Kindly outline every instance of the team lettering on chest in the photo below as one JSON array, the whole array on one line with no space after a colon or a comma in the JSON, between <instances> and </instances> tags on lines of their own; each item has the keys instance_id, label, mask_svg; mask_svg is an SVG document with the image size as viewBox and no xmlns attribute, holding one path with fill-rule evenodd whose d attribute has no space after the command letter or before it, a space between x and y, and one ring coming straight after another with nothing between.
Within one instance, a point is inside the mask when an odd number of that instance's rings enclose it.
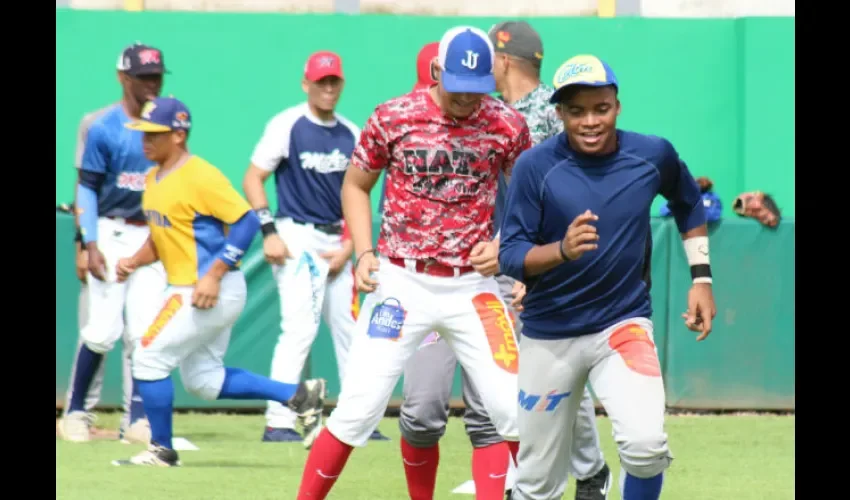
<instances>
[{"instance_id":1,"label":"team lettering on chest","mask_svg":"<svg viewBox=\"0 0 850 500\"><path fill-rule=\"evenodd\" d=\"M464 148L448 148L444 146L434 147L409 147L402 150L404 160L403 165L403 173L416 177L413 182L413 188L414 192L433 194L450 192L456 195L467 195L475 193L480 182L489 178L493 175L493 168L499 152L492 148L480 148L487 151L486 155L483 159L475 150Z\"/></svg>"},{"instance_id":2,"label":"team lettering on chest","mask_svg":"<svg viewBox=\"0 0 850 500\"><path fill-rule=\"evenodd\" d=\"M307 152L302 152L299 157L302 168L306 170L312 170L324 174L345 171L350 159L337 148L335 149L329 153Z\"/></svg>"},{"instance_id":3,"label":"team lettering on chest","mask_svg":"<svg viewBox=\"0 0 850 500\"><path fill-rule=\"evenodd\" d=\"M148 222L158 227L167 228L173 227L169 219L166 214L163 214L155 210L149 209L144 211L145 215Z\"/></svg>"},{"instance_id":4,"label":"team lettering on chest","mask_svg":"<svg viewBox=\"0 0 850 500\"><path fill-rule=\"evenodd\" d=\"M117 187L139 192L144 191L145 187L145 183L146 173L142 172L122 172L117 176L116 183Z\"/></svg>"}]
</instances>

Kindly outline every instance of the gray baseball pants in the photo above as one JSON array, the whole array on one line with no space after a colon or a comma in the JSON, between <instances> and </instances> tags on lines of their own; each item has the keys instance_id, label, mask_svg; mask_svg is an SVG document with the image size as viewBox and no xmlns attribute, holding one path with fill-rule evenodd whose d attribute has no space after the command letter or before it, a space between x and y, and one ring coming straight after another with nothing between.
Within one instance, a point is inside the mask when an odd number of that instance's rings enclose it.
<instances>
[{"instance_id":1,"label":"gray baseball pants","mask_svg":"<svg viewBox=\"0 0 850 500\"><path fill-rule=\"evenodd\" d=\"M130 368L130 356L133 348L127 344L127 340L125 335L122 356L122 381L124 398L123 399L124 421L122 425L126 426L129 415L129 408L132 395L132 376ZM103 383L106 363L105 357L93 379L85 401L85 410L91 412L96 407L100 399ZM88 321L88 286L82 284L78 301L78 329L81 330ZM77 350L74 351L74 360L72 364L69 380L72 381L76 370L77 354L82 343L81 336L78 341ZM63 416L69 408L73 389L72 384L67 390Z\"/></svg>"},{"instance_id":2,"label":"gray baseball pants","mask_svg":"<svg viewBox=\"0 0 850 500\"><path fill-rule=\"evenodd\" d=\"M440 338L437 342L423 345L407 363L404 373L403 393L404 401L401 407L399 423L402 437L414 447L429 447L435 445L444 434L447 425L453 378L458 363L451 348ZM569 463L570 473L579 480L588 479L600 471L605 463L600 446L595 420L595 409L589 392L585 387L571 433L574 445ZM473 446L477 448L495 444L503 440L497 433L484 408L477 390L461 367L462 394L466 407L463 418L466 431ZM497 277L503 299L510 304L513 279L504 275ZM516 323L515 332L521 332L522 326L516 311L511 311Z\"/></svg>"}]
</instances>

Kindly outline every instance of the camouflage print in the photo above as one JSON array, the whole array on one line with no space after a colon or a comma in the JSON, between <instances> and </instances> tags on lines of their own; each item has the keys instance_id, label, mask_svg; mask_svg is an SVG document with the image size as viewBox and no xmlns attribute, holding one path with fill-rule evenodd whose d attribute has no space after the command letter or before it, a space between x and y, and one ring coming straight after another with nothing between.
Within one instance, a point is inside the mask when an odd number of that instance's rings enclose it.
<instances>
[{"instance_id":1,"label":"camouflage print","mask_svg":"<svg viewBox=\"0 0 850 500\"><path fill-rule=\"evenodd\" d=\"M513 108L523 115L528 126L533 146L563 131L563 123L556 113L555 105L549 103L549 99L555 90L541 83L538 87L512 105Z\"/></svg>"},{"instance_id":2,"label":"camouflage print","mask_svg":"<svg viewBox=\"0 0 850 500\"><path fill-rule=\"evenodd\" d=\"M414 91L379 105L368 120L350 161L354 167L370 172L386 169L384 213L377 249L383 256L423 260L432 259L440 264L459 267L469 265L469 252L476 243L491 240L494 234L493 211L500 170L509 174L514 162L521 152L531 146L529 131L522 115L497 99L485 96L477 110L468 118L456 120L446 115L432 100L428 89Z\"/></svg>"}]
</instances>

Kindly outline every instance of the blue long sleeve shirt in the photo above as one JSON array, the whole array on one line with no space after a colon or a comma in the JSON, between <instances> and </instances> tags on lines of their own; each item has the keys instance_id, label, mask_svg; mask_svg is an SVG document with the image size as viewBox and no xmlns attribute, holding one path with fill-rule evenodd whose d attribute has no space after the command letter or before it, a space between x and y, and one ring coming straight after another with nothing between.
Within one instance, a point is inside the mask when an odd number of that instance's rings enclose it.
<instances>
[{"instance_id":1,"label":"blue long sleeve shirt","mask_svg":"<svg viewBox=\"0 0 850 500\"><path fill-rule=\"evenodd\" d=\"M524 336L545 339L567 338L599 332L623 320L634 317L651 317L652 309L647 285L642 278L650 220L650 207L656 195L660 194L666 198L680 232L684 233L704 224L706 220L699 187L671 143L663 138L618 130L618 150L606 156L590 156L579 153L570 147L565 134L559 134L524 152L515 164L509 186L501 234L499 261L502 272L526 284L527 291L521 316ZM526 277L524 270L525 255L535 246L561 241L573 219L588 209L600 218L595 223L599 237L598 248L538 276Z\"/></svg>"}]
</instances>

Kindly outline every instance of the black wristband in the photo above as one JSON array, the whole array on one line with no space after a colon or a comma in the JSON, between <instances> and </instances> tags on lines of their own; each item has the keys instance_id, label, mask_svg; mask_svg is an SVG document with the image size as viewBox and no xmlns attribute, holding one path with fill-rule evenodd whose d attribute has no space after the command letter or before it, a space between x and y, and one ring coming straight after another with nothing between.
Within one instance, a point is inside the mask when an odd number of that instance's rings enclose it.
<instances>
[{"instance_id":1,"label":"black wristband","mask_svg":"<svg viewBox=\"0 0 850 500\"><path fill-rule=\"evenodd\" d=\"M264 237L268 235L277 233L277 231L274 223L274 219L268 207L264 207L256 210L255 211L260 221L261 225L261 231Z\"/></svg>"},{"instance_id":2,"label":"black wristband","mask_svg":"<svg viewBox=\"0 0 850 500\"><path fill-rule=\"evenodd\" d=\"M83 242L82 229L78 227L76 230L74 240L75 243L81 243Z\"/></svg>"},{"instance_id":3,"label":"black wristband","mask_svg":"<svg viewBox=\"0 0 850 500\"><path fill-rule=\"evenodd\" d=\"M710 280L712 277L711 268L709 264L699 264L697 265L690 266L691 275L693 280L697 280L699 278L707 278Z\"/></svg>"},{"instance_id":4,"label":"black wristband","mask_svg":"<svg viewBox=\"0 0 850 500\"><path fill-rule=\"evenodd\" d=\"M561 257L564 262L566 262L572 260L568 257L563 248L563 241L559 242L559 250Z\"/></svg>"},{"instance_id":5,"label":"black wristband","mask_svg":"<svg viewBox=\"0 0 850 500\"><path fill-rule=\"evenodd\" d=\"M373 254L373 255L377 256L378 254L376 249L372 248L365 251L360 254L357 258L355 262L355 269L358 267L359 263L363 256L369 253Z\"/></svg>"}]
</instances>

